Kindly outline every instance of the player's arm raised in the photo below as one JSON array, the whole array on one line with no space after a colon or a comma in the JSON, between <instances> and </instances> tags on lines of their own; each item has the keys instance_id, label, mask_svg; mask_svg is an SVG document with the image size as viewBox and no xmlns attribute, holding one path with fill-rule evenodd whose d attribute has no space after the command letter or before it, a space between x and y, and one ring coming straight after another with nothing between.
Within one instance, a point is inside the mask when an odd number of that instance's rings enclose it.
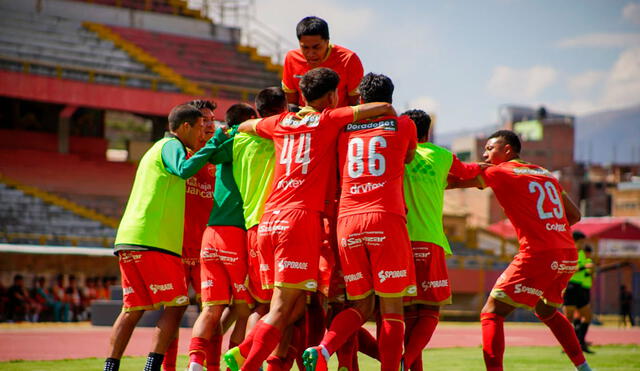
<instances>
[{"instance_id":1,"label":"player's arm raised","mask_svg":"<svg viewBox=\"0 0 640 371\"><path fill-rule=\"evenodd\" d=\"M262 120L262 118L258 118L256 119L252 119L245 121L238 126L238 131L244 133L252 134L253 135L257 135L256 129L256 125Z\"/></svg>"},{"instance_id":2,"label":"player's arm raised","mask_svg":"<svg viewBox=\"0 0 640 371\"><path fill-rule=\"evenodd\" d=\"M580 211L573 201L570 198L567 193L563 191L562 194L562 200L565 211L569 224L572 225L576 224L581 219L581 215Z\"/></svg>"},{"instance_id":3,"label":"player's arm raised","mask_svg":"<svg viewBox=\"0 0 640 371\"><path fill-rule=\"evenodd\" d=\"M371 118L383 115L388 115L397 116L396 111L390 103L378 102L374 102L372 103L367 103L356 106L353 106L354 114L354 121Z\"/></svg>"}]
</instances>

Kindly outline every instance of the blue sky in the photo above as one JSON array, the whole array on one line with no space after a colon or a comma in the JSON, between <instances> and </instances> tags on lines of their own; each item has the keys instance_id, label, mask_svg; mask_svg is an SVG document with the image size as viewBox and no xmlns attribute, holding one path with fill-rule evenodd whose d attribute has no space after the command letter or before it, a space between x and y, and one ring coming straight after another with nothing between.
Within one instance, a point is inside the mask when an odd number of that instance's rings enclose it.
<instances>
[{"instance_id":1,"label":"blue sky","mask_svg":"<svg viewBox=\"0 0 640 371\"><path fill-rule=\"evenodd\" d=\"M543 1L507 0L387 1L377 0L325 1L299 0L294 3L284 0L258 0L256 4L256 17L296 45L295 25L305 15L318 15L329 22L332 42L348 47L360 55L366 71L388 74L396 84L395 105L397 109L423 108L437 116L437 131L441 133L485 126L496 121L498 107L502 104L544 105L553 110L580 115L598 111L640 104L640 1L590 0Z\"/></svg>"}]
</instances>

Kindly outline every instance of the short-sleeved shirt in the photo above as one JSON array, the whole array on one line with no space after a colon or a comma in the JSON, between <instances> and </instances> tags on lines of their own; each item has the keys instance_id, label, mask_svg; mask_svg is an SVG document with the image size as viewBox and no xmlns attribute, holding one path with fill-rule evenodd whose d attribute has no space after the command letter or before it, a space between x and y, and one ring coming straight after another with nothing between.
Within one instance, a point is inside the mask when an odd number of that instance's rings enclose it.
<instances>
[{"instance_id":1,"label":"short-sleeved shirt","mask_svg":"<svg viewBox=\"0 0 640 371\"><path fill-rule=\"evenodd\" d=\"M215 166L211 164L207 164L194 175L186 181L185 215L183 245L183 258L199 258L202 236L206 228L213 203L213 190L215 179ZM188 153L188 158L192 155Z\"/></svg>"},{"instance_id":2,"label":"short-sleeved shirt","mask_svg":"<svg viewBox=\"0 0 640 371\"><path fill-rule=\"evenodd\" d=\"M557 180L549 171L539 166L527 163L516 159L485 169L481 174L481 179L484 185L491 187L503 209L515 228L520 246L520 251L526 253L538 253L553 249L575 249L562 199L562 189Z\"/></svg>"},{"instance_id":3,"label":"short-sleeved shirt","mask_svg":"<svg viewBox=\"0 0 640 371\"><path fill-rule=\"evenodd\" d=\"M573 275L569 281L580 285L586 289L590 289L592 286L592 275L586 267L588 265L593 263L592 259L586 257L584 250L578 250L578 270Z\"/></svg>"},{"instance_id":4,"label":"short-sleeved shirt","mask_svg":"<svg viewBox=\"0 0 640 371\"><path fill-rule=\"evenodd\" d=\"M257 123L256 130L259 136L273 139L275 146L275 158L276 162L272 192L266 202L265 212L284 209L304 209L323 212L327 186L331 171L335 171L336 161L336 140L341 129L347 124L357 120L357 109L350 107L329 109L319 112L310 107L306 107L297 113L285 113L263 119Z\"/></svg>"},{"instance_id":5,"label":"short-sleeved shirt","mask_svg":"<svg viewBox=\"0 0 640 371\"><path fill-rule=\"evenodd\" d=\"M352 51L341 46L329 44L328 54L318 67L326 67L335 71L340 76L340 82L338 88L338 92L339 100L338 107L349 106L349 96L358 95L358 87L361 81L364 72L362 64L358 56ZM301 106L305 105L304 99L299 87L299 83L303 75L311 69L300 49L294 49L289 51L285 57L283 74L282 87L286 93L298 93L299 101L290 103L296 103Z\"/></svg>"},{"instance_id":6,"label":"short-sleeved shirt","mask_svg":"<svg viewBox=\"0 0 640 371\"><path fill-rule=\"evenodd\" d=\"M338 145L339 165L341 180L341 194L338 215L340 217L350 215L374 212L391 213L405 217L405 205L403 191L404 162L408 151L416 148L417 141L416 126L408 116L384 116L373 119L350 123L340 133Z\"/></svg>"}]
</instances>

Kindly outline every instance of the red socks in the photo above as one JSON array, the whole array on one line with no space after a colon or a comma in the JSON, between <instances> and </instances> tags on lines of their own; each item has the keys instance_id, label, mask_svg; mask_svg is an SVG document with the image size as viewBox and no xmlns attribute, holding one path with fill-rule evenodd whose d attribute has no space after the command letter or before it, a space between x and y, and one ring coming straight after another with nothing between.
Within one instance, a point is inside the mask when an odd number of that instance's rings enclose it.
<instances>
[{"instance_id":1,"label":"red socks","mask_svg":"<svg viewBox=\"0 0 640 371\"><path fill-rule=\"evenodd\" d=\"M346 342L336 351L336 353L338 360L338 369L340 370L343 368L350 371L354 370L353 364L357 362L357 333L355 333L348 337Z\"/></svg>"},{"instance_id":2,"label":"red socks","mask_svg":"<svg viewBox=\"0 0 640 371\"><path fill-rule=\"evenodd\" d=\"M329 329L324 336L321 343L327 350L331 354L335 353L347 340L352 334L356 333L364 321L359 311L353 308L349 308L339 313L333 320Z\"/></svg>"},{"instance_id":3,"label":"red socks","mask_svg":"<svg viewBox=\"0 0 640 371\"><path fill-rule=\"evenodd\" d=\"M210 341L204 338L196 337L192 337L189 348L189 354L190 362L196 363L204 366L207 351L210 347Z\"/></svg>"},{"instance_id":4,"label":"red socks","mask_svg":"<svg viewBox=\"0 0 640 371\"><path fill-rule=\"evenodd\" d=\"M548 318L541 318L538 316L543 323L548 326L574 365L578 366L584 363L585 359L578 339L573 328L573 326L563 314L557 311Z\"/></svg>"},{"instance_id":5,"label":"red socks","mask_svg":"<svg viewBox=\"0 0 640 371\"><path fill-rule=\"evenodd\" d=\"M380 332L379 347L381 367L381 371L397 371L399 368L404 346L404 323L403 314L387 313L382 315L382 328Z\"/></svg>"},{"instance_id":6,"label":"red socks","mask_svg":"<svg viewBox=\"0 0 640 371\"><path fill-rule=\"evenodd\" d=\"M358 331L357 335L358 337L358 343L359 351L363 353L372 358L379 360L379 355L378 344L376 339L369 331L362 327Z\"/></svg>"},{"instance_id":7,"label":"red socks","mask_svg":"<svg viewBox=\"0 0 640 371\"><path fill-rule=\"evenodd\" d=\"M482 338L484 359L487 371L503 371L503 357L505 348L504 325L504 318L494 313L481 313Z\"/></svg>"},{"instance_id":8,"label":"red socks","mask_svg":"<svg viewBox=\"0 0 640 371\"><path fill-rule=\"evenodd\" d=\"M253 340L257 330L263 322L260 319L246 337L242 343L238 345L239 350L241 355L246 358L249 354L251 350L253 342Z\"/></svg>"},{"instance_id":9,"label":"red socks","mask_svg":"<svg viewBox=\"0 0 640 371\"><path fill-rule=\"evenodd\" d=\"M206 357L207 361L207 370L215 371L219 371L220 369L221 348L222 344L222 335L218 335L214 334L210 341L210 346L207 353Z\"/></svg>"},{"instance_id":10,"label":"red socks","mask_svg":"<svg viewBox=\"0 0 640 371\"><path fill-rule=\"evenodd\" d=\"M276 347L280 341L282 335L280 330L269 324L260 321L256 326L253 338L253 344L247 358L242 367L242 371L258 371L262 364Z\"/></svg>"},{"instance_id":11,"label":"red socks","mask_svg":"<svg viewBox=\"0 0 640 371\"><path fill-rule=\"evenodd\" d=\"M418 318L410 332L409 341L406 347L404 357L406 367L412 365L419 356L430 340L435 330L439 320L439 312L437 311L426 309L421 309L418 313Z\"/></svg>"},{"instance_id":12,"label":"red socks","mask_svg":"<svg viewBox=\"0 0 640 371\"><path fill-rule=\"evenodd\" d=\"M178 348L178 337L176 337L170 344L166 352L163 360L162 367L164 371L176 371L176 363Z\"/></svg>"}]
</instances>

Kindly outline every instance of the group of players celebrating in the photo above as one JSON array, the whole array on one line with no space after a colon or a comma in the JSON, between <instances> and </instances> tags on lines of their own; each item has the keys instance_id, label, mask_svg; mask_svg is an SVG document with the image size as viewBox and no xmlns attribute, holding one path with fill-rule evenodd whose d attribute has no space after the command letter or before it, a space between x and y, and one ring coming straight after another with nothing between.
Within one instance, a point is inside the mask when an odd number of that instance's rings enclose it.
<instances>
[{"instance_id":1,"label":"group of players celebrating","mask_svg":"<svg viewBox=\"0 0 640 371\"><path fill-rule=\"evenodd\" d=\"M202 309L194 325L189 350L188 371L220 370L222 334L235 322L224 361L230 370L259 371L264 364L269 371L289 370L295 362L308 371L324 371L332 354L337 353L340 371L358 370L357 351L379 359L382 371L422 370L421 354L437 327L440 306L452 303L445 257L451 253L442 223L444 189L455 187L491 187L517 231L521 247L518 255L497 281L481 313L484 358L487 370L502 370L504 347L503 319L517 307L531 308L551 330L578 371L590 370L570 322L556 308L562 304L562 292L576 269L577 255L569 229L581 216L549 171L519 159L520 142L516 134L502 129L489 137L482 164L464 164L450 152L429 142L430 118L423 110L410 110L398 116L392 105L393 83L386 75L369 73L363 77L363 67L355 52L330 43L327 23L318 17L306 17L296 26L300 49L290 51L285 58L282 89L273 87L262 90L256 97L256 111L246 103L234 104L226 113L227 128L213 129L215 103L201 100L175 107L168 116L170 134L154 144L141 160L115 243L122 276L123 310L113 326L110 353L103 370L116 371L134 328L145 310L165 307L157 325L145 370L175 370L178 326L189 300L187 286L190 282L200 297ZM362 327L369 318L377 320L376 337Z\"/></svg>"}]
</instances>

